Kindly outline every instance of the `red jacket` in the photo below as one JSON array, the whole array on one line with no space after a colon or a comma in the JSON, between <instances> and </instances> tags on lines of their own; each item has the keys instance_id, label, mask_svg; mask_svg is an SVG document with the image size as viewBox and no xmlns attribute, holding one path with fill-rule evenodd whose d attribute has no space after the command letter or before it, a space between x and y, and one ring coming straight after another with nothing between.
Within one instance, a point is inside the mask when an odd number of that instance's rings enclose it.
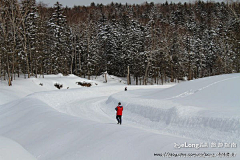
<instances>
[{"instance_id":1,"label":"red jacket","mask_svg":"<svg viewBox=\"0 0 240 160\"><path fill-rule=\"evenodd\" d=\"M124 106L118 106L115 108L117 112L117 115L122 115L123 107Z\"/></svg>"}]
</instances>

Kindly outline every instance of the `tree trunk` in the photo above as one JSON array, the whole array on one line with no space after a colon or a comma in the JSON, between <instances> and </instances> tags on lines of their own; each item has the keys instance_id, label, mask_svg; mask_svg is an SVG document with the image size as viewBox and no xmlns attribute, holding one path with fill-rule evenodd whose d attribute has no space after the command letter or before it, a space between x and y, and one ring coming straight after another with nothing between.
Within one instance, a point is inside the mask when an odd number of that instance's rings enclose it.
<instances>
[{"instance_id":1,"label":"tree trunk","mask_svg":"<svg viewBox=\"0 0 240 160\"><path fill-rule=\"evenodd\" d=\"M151 62L148 62L145 72L145 74L143 82L144 85L147 85L148 71L150 63Z\"/></svg>"},{"instance_id":2,"label":"tree trunk","mask_svg":"<svg viewBox=\"0 0 240 160\"><path fill-rule=\"evenodd\" d=\"M38 69L37 64L37 60L35 60L35 76L37 79Z\"/></svg>"},{"instance_id":3,"label":"tree trunk","mask_svg":"<svg viewBox=\"0 0 240 160\"><path fill-rule=\"evenodd\" d=\"M79 73L79 77L81 77L82 76L81 71L81 55L79 51L79 70L78 68Z\"/></svg>"},{"instance_id":4,"label":"tree trunk","mask_svg":"<svg viewBox=\"0 0 240 160\"><path fill-rule=\"evenodd\" d=\"M188 67L188 80L192 80L192 75L191 68L191 64L189 62Z\"/></svg>"},{"instance_id":5,"label":"tree trunk","mask_svg":"<svg viewBox=\"0 0 240 160\"><path fill-rule=\"evenodd\" d=\"M127 83L129 86L130 82L130 76L129 71L129 67L128 65L128 70L127 79Z\"/></svg>"},{"instance_id":6,"label":"tree trunk","mask_svg":"<svg viewBox=\"0 0 240 160\"><path fill-rule=\"evenodd\" d=\"M171 82L174 82L174 75L173 66L171 62L170 61L171 65Z\"/></svg>"},{"instance_id":7,"label":"tree trunk","mask_svg":"<svg viewBox=\"0 0 240 160\"><path fill-rule=\"evenodd\" d=\"M105 81L107 84L107 73L103 74L105 75Z\"/></svg>"},{"instance_id":8,"label":"tree trunk","mask_svg":"<svg viewBox=\"0 0 240 160\"><path fill-rule=\"evenodd\" d=\"M2 78L2 57L0 52L0 81Z\"/></svg>"},{"instance_id":9,"label":"tree trunk","mask_svg":"<svg viewBox=\"0 0 240 160\"><path fill-rule=\"evenodd\" d=\"M26 58L27 70L28 78L30 78L30 71L28 58L28 54L26 52L28 51L26 50L25 49L26 53L25 51Z\"/></svg>"},{"instance_id":10,"label":"tree trunk","mask_svg":"<svg viewBox=\"0 0 240 160\"><path fill-rule=\"evenodd\" d=\"M77 61L76 60L75 56L76 58L76 41L74 37L73 39L74 51L72 57L71 64L70 73L73 74L73 70L74 58L75 58L75 62ZM76 67L76 63L75 64Z\"/></svg>"},{"instance_id":11,"label":"tree trunk","mask_svg":"<svg viewBox=\"0 0 240 160\"><path fill-rule=\"evenodd\" d=\"M11 86L12 85L11 80L11 76L9 62L9 57L7 52L7 66L8 74L7 72L8 76L8 85Z\"/></svg>"},{"instance_id":12,"label":"tree trunk","mask_svg":"<svg viewBox=\"0 0 240 160\"><path fill-rule=\"evenodd\" d=\"M30 59L29 65L30 63L30 76L33 76L33 62L34 64L32 57L32 53L31 49L30 42L28 42L29 44L29 48L30 56L29 61Z\"/></svg>"},{"instance_id":13,"label":"tree trunk","mask_svg":"<svg viewBox=\"0 0 240 160\"><path fill-rule=\"evenodd\" d=\"M4 70L4 82L6 79L6 70Z\"/></svg>"}]
</instances>

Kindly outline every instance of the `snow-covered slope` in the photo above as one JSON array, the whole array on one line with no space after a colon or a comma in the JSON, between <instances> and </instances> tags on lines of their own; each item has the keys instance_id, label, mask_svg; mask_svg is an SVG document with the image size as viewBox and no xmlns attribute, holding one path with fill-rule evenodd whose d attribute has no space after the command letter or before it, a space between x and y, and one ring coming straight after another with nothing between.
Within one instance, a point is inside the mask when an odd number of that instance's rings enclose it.
<instances>
[{"instance_id":1,"label":"snow-covered slope","mask_svg":"<svg viewBox=\"0 0 240 160\"><path fill-rule=\"evenodd\" d=\"M163 92L158 92L154 93L148 97L152 99L169 100L185 105L197 106L198 107L204 108L218 109L217 110L226 108L231 109L240 109L239 104L240 106L240 97L239 99L240 92L239 87L240 79L239 74L231 74L227 75L222 75L209 77L182 83L171 88Z\"/></svg>"},{"instance_id":2,"label":"snow-covered slope","mask_svg":"<svg viewBox=\"0 0 240 160\"><path fill-rule=\"evenodd\" d=\"M78 89L83 87L79 85L78 86L77 82L84 82L91 83L92 87L110 85L102 82L106 80L103 76L93 77L92 76L92 80L86 80L88 79L78 77L74 75L64 76L61 74L57 74L59 75L45 75L43 79L41 75L37 78L30 78L24 79L23 77L17 78L13 82L13 84L10 88L7 84L7 81L1 81L0 79L0 90L1 88L0 97L0 105L26 96L33 93L43 91L48 91L59 90L53 85L56 84L56 83L62 85L62 86L61 90L68 89L72 89L74 88ZM122 80L121 79L114 76L108 75L107 78L108 79L110 83L117 84L123 84L126 82Z\"/></svg>"},{"instance_id":3,"label":"snow-covered slope","mask_svg":"<svg viewBox=\"0 0 240 160\"><path fill-rule=\"evenodd\" d=\"M111 160L112 159L154 159L159 158L153 154L168 153L210 153L227 152L236 154L240 154L239 147L235 147L235 143L239 145L240 133L239 124L240 120L239 111L240 106L239 99L235 94L240 95L240 74L232 74L228 75L215 76L178 84L172 87L167 85L161 86L128 86L128 92L124 91L125 86L124 81L113 76L108 76L108 83L102 83L105 78L101 77L88 82L96 84L89 88L77 86L76 81L86 81L86 79L82 79L72 75L67 77L61 76L51 76L39 79L16 80L10 89L1 82L0 89L1 96L8 92L10 95L0 99L0 135L13 140L19 144L31 154L38 159L45 160L56 159L60 160L97 159ZM114 108L120 100L124 106L123 117L123 123L121 126L116 124ZM184 144L185 142L189 144L198 144L205 143L209 146L200 149L184 147L180 149L176 149L177 144ZM211 143L221 144L221 143L233 145L232 147L210 147ZM57 82L69 87L69 89L64 88L59 90L52 86ZM38 84L43 82L43 87ZM12 92L14 96L9 98ZM238 156L231 159L238 159ZM217 159L220 157L210 158ZM206 159L202 157L199 159Z\"/></svg>"},{"instance_id":4,"label":"snow-covered slope","mask_svg":"<svg viewBox=\"0 0 240 160\"><path fill-rule=\"evenodd\" d=\"M0 123L1 127L0 134L13 139L23 146L38 159L60 159L64 160L69 159L69 160L84 159L105 159L109 160L114 159L152 159L154 153L162 150L163 149L167 151L173 151L173 143L182 143L187 140L182 138L156 134L133 128L127 125L120 126L116 124L114 118L105 123L101 123L82 119L57 112L49 106L41 101L33 98L25 98L15 102L1 107L0 112L1 119ZM190 142L199 142L191 140Z\"/></svg>"},{"instance_id":5,"label":"snow-covered slope","mask_svg":"<svg viewBox=\"0 0 240 160\"><path fill-rule=\"evenodd\" d=\"M3 160L36 160L36 158L30 154L20 145L12 140L9 139L4 137L0 136L0 159Z\"/></svg>"},{"instance_id":6,"label":"snow-covered slope","mask_svg":"<svg viewBox=\"0 0 240 160\"><path fill-rule=\"evenodd\" d=\"M239 99L240 91L240 74L232 74L230 75L226 75L204 78L188 82L184 82L173 87L162 90L152 90L146 93L144 90L136 92L135 91L126 93L122 92L113 95L108 98L108 109L104 110L109 113L111 106L121 100L125 105L125 113L124 118L131 122L136 123L148 128L155 129L163 133L170 133L185 137L189 137L206 141L221 141L230 142L228 141L240 142L240 97Z\"/></svg>"}]
</instances>

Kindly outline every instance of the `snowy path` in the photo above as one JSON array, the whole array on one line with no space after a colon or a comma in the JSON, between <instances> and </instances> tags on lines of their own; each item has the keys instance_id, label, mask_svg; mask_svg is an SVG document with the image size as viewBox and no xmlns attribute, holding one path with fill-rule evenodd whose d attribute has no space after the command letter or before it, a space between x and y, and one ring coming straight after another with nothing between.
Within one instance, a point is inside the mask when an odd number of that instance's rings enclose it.
<instances>
[{"instance_id":1,"label":"snowy path","mask_svg":"<svg viewBox=\"0 0 240 160\"><path fill-rule=\"evenodd\" d=\"M104 96L105 97L99 97L82 100L77 101L70 103L64 107L68 109L67 110L65 113L66 113L73 116L80 117L84 119L99 122L104 123L108 123L113 122L113 119L103 112L102 107L103 105L104 107L104 102L106 101L108 97Z\"/></svg>"},{"instance_id":2,"label":"snowy path","mask_svg":"<svg viewBox=\"0 0 240 160\"><path fill-rule=\"evenodd\" d=\"M115 116L115 108L118 101L121 101L124 107L123 124L134 127L143 129L151 132L153 131L158 133L192 138L210 142L213 141L232 141L239 142L240 136L239 134L240 130L238 123L240 118L236 109L240 111L237 107L239 103L233 101L232 108L233 112L226 112L231 110L226 107L219 111L214 110L217 103L209 104L204 101L206 98L205 92L210 93L219 88L229 85L228 91L236 87L240 77L233 74L234 75L222 76L218 76L200 79L196 81L192 81L167 89L167 86L159 86L149 89L149 87L139 86L129 87L129 91L125 92L122 85L114 85L91 88L86 88L61 91L45 92L37 93L30 96L41 100L58 111L69 115L79 117L88 120L103 123L116 123ZM216 93L212 93L212 95L221 97L221 92ZM201 100L201 103L191 104L195 100ZM189 89L194 92L189 93ZM236 99L233 94L232 99ZM202 126L205 126L204 132ZM207 104L208 108L204 107ZM220 101L225 98L221 98ZM204 104L204 106L199 105Z\"/></svg>"},{"instance_id":3,"label":"snowy path","mask_svg":"<svg viewBox=\"0 0 240 160\"><path fill-rule=\"evenodd\" d=\"M103 123L108 122L115 122L115 108L118 102L112 105L110 109L107 106L106 102L111 95L118 93L128 93L123 91L123 86L107 86L91 88L85 88L69 90L59 91L42 92L33 94L28 96L29 97L36 98L46 103L53 108L62 113L73 116L80 117L84 119ZM149 87L139 86L132 86L134 87L129 87L132 91L136 90L143 89L145 94L148 90L149 92ZM153 88L160 88L158 89L164 88L164 89L171 86L156 86ZM107 112L106 113L106 109L109 109Z\"/></svg>"},{"instance_id":4,"label":"snowy path","mask_svg":"<svg viewBox=\"0 0 240 160\"><path fill-rule=\"evenodd\" d=\"M201 95L202 91L213 90L210 88L221 86L232 80L239 79L239 76L231 76L220 80L215 77L211 78L198 80L198 84L192 84L187 89L184 84L173 87L166 90L166 86L163 87L159 86L153 89L149 89L144 87L129 87L129 92L122 91L123 86L109 86L90 88L85 88L77 90L45 92L37 93L30 96L41 100L58 111L65 114L100 123L116 123L115 116L115 108L118 101L121 101L124 107L123 120L123 124L131 127L143 129L147 131L152 132L201 140L209 142L217 142L221 141L226 142L232 141L239 142L240 136L239 134L240 130L238 123L240 118L239 118L238 114L234 115L230 112L232 116L228 117L226 112L223 112L226 108L219 112L211 109L210 103L208 108L199 107L190 105L183 105L179 102L186 98ZM177 96L166 100L166 98L158 98L160 94L171 91L171 95L174 94L183 95L177 93L180 91L186 93L185 89L190 90L189 89L198 91L186 96ZM188 84L193 83L196 81L188 82ZM198 97L195 99L204 99ZM172 90L176 87L175 91ZM169 99L175 99L172 101Z\"/></svg>"},{"instance_id":5,"label":"snowy path","mask_svg":"<svg viewBox=\"0 0 240 160\"><path fill-rule=\"evenodd\" d=\"M199 141L166 135L162 135L134 128L127 125L118 126L115 122L111 121L103 123L91 121L57 112L49 107L48 105L37 99L32 97L28 97L1 107L0 112L0 116L3 120L0 121L1 127L0 134L14 140L20 144L38 159L42 160L59 159L57 160L98 159L103 159L107 160L116 159L138 159L142 160L155 158L152 154L164 151L170 151L174 152L174 143L184 143L185 141L193 143L200 143ZM34 102L34 105L27 105ZM13 119L10 117L17 117ZM120 152L121 154L116 157Z\"/></svg>"}]
</instances>

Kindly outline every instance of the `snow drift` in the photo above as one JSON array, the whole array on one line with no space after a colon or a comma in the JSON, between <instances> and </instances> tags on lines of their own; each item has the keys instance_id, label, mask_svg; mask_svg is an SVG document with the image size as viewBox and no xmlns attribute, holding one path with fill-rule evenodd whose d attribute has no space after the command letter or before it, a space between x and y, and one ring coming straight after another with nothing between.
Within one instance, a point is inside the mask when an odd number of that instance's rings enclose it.
<instances>
[{"instance_id":1,"label":"snow drift","mask_svg":"<svg viewBox=\"0 0 240 160\"><path fill-rule=\"evenodd\" d=\"M108 83L102 83L102 79L88 82L99 84L89 88L77 86L75 82L85 80L74 76L65 77L59 76L50 76L43 79L34 79L15 81L14 85L9 89L1 84L0 87L1 91L0 95L10 94L4 98L0 97L0 135L13 140L36 158L40 160L45 160L56 159L60 160L93 159L102 159L106 160L117 159L156 159L155 153L176 152L192 153L199 152L233 152L240 155L239 148L210 148L204 149L186 148L178 149L174 148L174 144L193 143L213 143L211 142L236 143L239 145L240 134L239 123L240 119L239 112L239 104L240 86L239 84L240 74L232 74L228 75L215 76L178 84L172 87L168 86L128 86L128 92L124 91L125 85L116 77L109 78ZM119 101L123 104L124 108L123 115L123 125L120 126L116 124L114 109ZM59 90L52 85L57 82L61 83L65 86L70 86L70 89L63 88ZM8 98L12 92L14 97ZM40 81L44 86L39 86ZM0 141L3 146L6 143ZM15 150L22 151L19 148Z\"/></svg>"},{"instance_id":2,"label":"snow drift","mask_svg":"<svg viewBox=\"0 0 240 160\"><path fill-rule=\"evenodd\" d=\"M20 145L12 140L9 139L4 137L0 136L0 159L3 160L32 160L36 160L36 158L30 154Z\"/></svg>"},{"instance_id":3,"label":"snow drift","mask_svg":"<svg viewBox=\"0 0 240 160\"><path fill-rule=\"evenodd\" d=\"M240 124L239 126L240 118L240 97L239 99L240 91L240 74L232 74L230 75L225 75L210 77L182 83L170 88L163 90L156 89L148 92L144 90L136 92L123 92L115 94L109 97L107 101L108 107L109 108L104 111L108 113L111 107L119 101L121 101L125 107L124 119L141 125L145 127L155 129L163 133L169 133L185 137L189 137L206 141L224 141L228 142L231 141L240 142Z\"/></svg>"}]
</instances>

